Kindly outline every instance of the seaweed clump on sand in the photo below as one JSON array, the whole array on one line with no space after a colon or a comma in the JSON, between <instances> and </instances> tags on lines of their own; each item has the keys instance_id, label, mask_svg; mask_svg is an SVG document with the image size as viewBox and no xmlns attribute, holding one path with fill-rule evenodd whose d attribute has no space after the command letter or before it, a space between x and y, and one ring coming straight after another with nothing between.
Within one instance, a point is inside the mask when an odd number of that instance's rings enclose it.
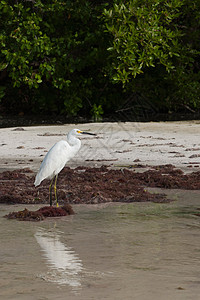
<instances>
[{"instance_id":1,"label":"seaweed clump on sand","mask_svg":"<svg viewBox=\"0 0 200 300\"><path fill-rule=\"evenodd\" d=\"M11 219L17 219L23 221L39 221L43 220L48 217L58 217L62 216L73 215L74 213L73 209L72 209L71 205L67 204L65 204L65 205L61 207L45 206L41 208L36 211L31 211L26 208L24 210L15 212L12 212L5 216L6 218Z\"/></svg>"},{"instance_id":2,"label":"seaweed clump on sand","mask_svg":"<svg viewBox=\"0 0 200 300\"><path fill-rule=\"evenodd\" d=\"M143 172L137 172L137 165L128 167L112 168L106 166L102 166L98 168L84 166L73 169L66 166L59 174L57 186L59 205L72 204L95 204L113 202L154 202L165 203L171 201L162 193L151 193L145 188L149 187L154 188L181 189L200 190L200 171L185 174L182 170L176 169L173 165L143 166L148 169ZM20 169L13 171L7 171L0 173L0 203L13 204L49 204L49 180L44 180L37 189L34 185L34 173L29 169Z\"/></svg>"}]
</instances>

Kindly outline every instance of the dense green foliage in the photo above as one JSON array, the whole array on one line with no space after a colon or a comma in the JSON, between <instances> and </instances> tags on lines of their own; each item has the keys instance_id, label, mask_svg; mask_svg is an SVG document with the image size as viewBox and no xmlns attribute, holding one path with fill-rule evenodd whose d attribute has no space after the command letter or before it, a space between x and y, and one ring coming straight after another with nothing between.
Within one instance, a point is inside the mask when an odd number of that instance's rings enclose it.
<instances>
[{"instance_id":1,"label":"dense green foliage","mask_svg":"<svg viewBox=\"0 0 200 300\"><path fill-rule=\"evenodd\" d=\"M6 111L32 113L55 113L93 115L94 120L100 120L103 113L110 113L118 110L125 111L132 107L135 111L138 106L150 107L157 111L179 110L186 107L193 110L200 108L200 66L199 61L200 47L199 43L200 29L200 0L144 0L114 1L53 0L21 1L1 0L0 5L1 28L0 33L0 99Z\"/></svg>"},{"instance_id":2,"label":"dense green foliage","mask_svg":"<svg viewBox=\"0 0 200 300\"><path fill-rule=\"evenodd\" d=\"M183 106L189 105L193 108L200 107L200 65L199 61L200 47L199 41L200 27L200 1L176 0L133 0L127 1L125 5L123 1L117 1L111 9L105 10L105 15L107 26L107 30L112 34L113 40L112 45L109 49L112 55L113 61L112 77L114 81L121 82L130 91L134 91L156 104L157 107L167 107L174 110Z\"/></svg>"},{"instance_id":3,"label":"dense green foliage","mask_svg":"<svg viewBox=\"0 0 200 300\"><path fill-rule=\"evenodd\" d=\"M6 101L8 102L11 109L18 109L20 105L28 111L36 112L41 111L67 112L74 115L81 109L90 112L97 106L105 105L107 98L112 97L111 101L106 104L106 107L112 106L112 100L115 93L117 99L117 87L111 88L112 83L108 81L103 70L104 67L108 41L107 36L104 32L103 23L99 18L102 14L103 8L101 4L94 4L89 1L76 0L76 1L45 0L41 1L20 1L12 5L13 1L1 1L0 7L1 15L3 22L0 39L1 43L1 70L6 69L6 74L10 79L6 78L7 94Z\"/></svg>"}]
</instances>

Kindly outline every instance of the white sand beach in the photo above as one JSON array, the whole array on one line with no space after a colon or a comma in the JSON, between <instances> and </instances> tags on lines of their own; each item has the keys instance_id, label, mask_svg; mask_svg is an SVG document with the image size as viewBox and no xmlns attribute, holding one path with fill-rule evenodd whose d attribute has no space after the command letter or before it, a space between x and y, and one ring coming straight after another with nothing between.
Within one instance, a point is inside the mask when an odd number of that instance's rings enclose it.
<instances>
[{"instance_id":1,"label":"white sand beach","mask_svg":"<svg viewBox=\"0 0 200 300\"><path fill-rule=\"evenodd\" d=\"M200 121L182 121L180 122L158 122L138 123L134 122L104 123L70 124L55 126L47 126L11 128L6 128L0 129L0 170L10 170L22 168L29 168L36 172L42 160L49 149L58 141L66 138L66 134L73 128L78 128L85 131L89 131L97 134L97 137L85 136L81 136L82 144L81 149L74 159L68 163L69 166L74 167L81 165L99 166L104 164L118 166L128 165L145 164L149 165L172 164L185 171L198 170L200 165Z\"/></svg>"}]
</instances>

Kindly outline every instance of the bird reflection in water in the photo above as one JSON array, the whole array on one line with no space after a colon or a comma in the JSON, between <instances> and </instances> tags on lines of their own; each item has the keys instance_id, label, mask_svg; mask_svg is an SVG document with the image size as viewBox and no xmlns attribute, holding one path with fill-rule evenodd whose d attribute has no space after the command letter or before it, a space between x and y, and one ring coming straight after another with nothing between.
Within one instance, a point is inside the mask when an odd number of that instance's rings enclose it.
<instances>
[{"instance_id":1,"label":"bird reflection in water","mask_svg":"<svg viewBox=\"0 0 200 300\"><path fill-rule=\"evenodd\" d=\"M48 265L52 272L48 272L48 275L43 276L44 279L59 284L69 285L71 287L75 290L81 288L81 273L83 269L82 261L80 260L78 256L71 248L66 246L65 244L60 241L60 234L55 231L49 231L41 228L36 232L35 237L42 250L44 257L47 259Z\"/></svg>"}]
</instances>

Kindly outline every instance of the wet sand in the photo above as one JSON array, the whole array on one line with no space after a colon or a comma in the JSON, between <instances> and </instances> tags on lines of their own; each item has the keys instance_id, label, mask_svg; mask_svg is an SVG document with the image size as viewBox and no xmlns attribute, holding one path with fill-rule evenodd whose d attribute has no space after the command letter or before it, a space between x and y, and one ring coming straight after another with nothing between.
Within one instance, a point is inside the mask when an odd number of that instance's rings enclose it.
<instances>
[{"instance_id":1,"label":"wet sand","mask_svg":"<svg viewBox=\"0 0 200 300\"><path fill-rule=\"evenodd\" d=\"M175 201L165 204L152 203L148 202L124 204L76 205L76 215L53 219L47 219L41 223L15 221L2 218L3 215L14 209L19 210L25 207L21 205L9 206L0 204L0 230L1 242L0 253L1 261L0 284L0 298L6 300L60 299L79 300L97 299L119 300L123 299L130 300L134 299L145 300L166 300L170 299L181 300L194 300L198 299L200 292L199 278L200 274L199 251L200 244L199 233L199 218L193 215L199 203L200 194L196 191L159 190L159 192L169 193L169 197L173 197ZM35 210L39 207L30 205L31 209Z\"/></svg>"}]
</instances>

